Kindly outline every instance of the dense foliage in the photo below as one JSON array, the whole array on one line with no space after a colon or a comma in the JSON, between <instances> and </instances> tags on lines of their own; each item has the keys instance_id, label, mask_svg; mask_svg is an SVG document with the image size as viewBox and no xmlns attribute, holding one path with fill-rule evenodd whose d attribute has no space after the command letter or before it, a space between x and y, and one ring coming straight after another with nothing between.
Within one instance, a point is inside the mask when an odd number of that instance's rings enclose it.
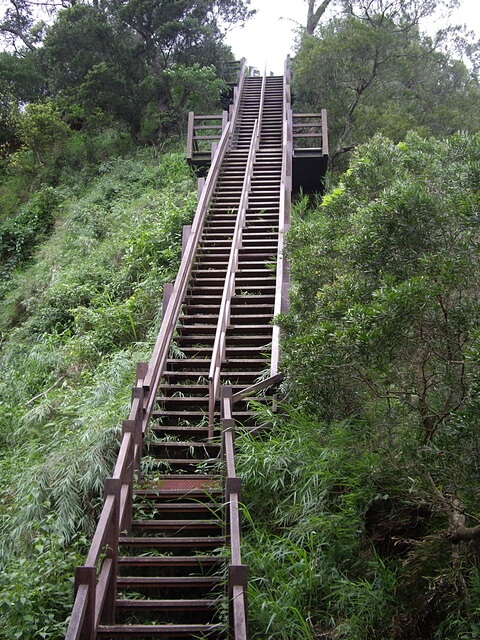
<instances>
[{"instance_id":1,"label":"dense foliage","mask_svg":"<svg viewBox=\"0 0 480 640\"><path fill-rule=\"evenodd\" d=\"M104 479L112 472L121 421L127 415L136 362L148 360L159 323L163 282L173 279L180 257L182 225L190 221L196 205L196 185L180 152L165 153L160 157L150 150L141 150L72 172L56 186L40 186L14 218L4 217L2 238L16 243L17 253L9 246L2 252L3 296L0 324L2 339L0 358L0 481L0 638L62 638L72 598L73 565L78 564L85 549L85 535L92 532L102 496ZM106 137L104 151L115 146Z\"/></svg>"},{"instance_id":2,"label":"dense foliage","mask_svg":"<svg viewBox=\"0 0 480 640\"><path fill-rule=\"evenodd\" d=\"M475 57L479 51L453 32L429 39L420 32L418 18L449 2L409 0L308 0L309 22L294 64L296 111L328 108L334 164L354 147L351 164L322 201L299 200L288 242L292 276L291 311L282 317L286 404L275 414L259 413L274 426L268 437L240 436L238 468L243 478L248 527L242 556L250 566L250 630L252 639L472 640L480 635L478 428L480 373L479 254L480 136L454 132L479 130L479 87ZM223 43L224 29L248 16L248 0L104 0L50 4L51 24L36 23L31 0L5 2L0 32L12 47L0 53L0 490L0 638L62 638L71 604L73 566L80 563L100 505L104 477L110 474L137 361L148 360L159 321L163 283L172 278L179 260L181 226L191 218L196 201L194 180L177 149L187 110L218 111L230 53ZM468 67L445 46L447 34L469 59ZM337 16L324 23L323 8L337 6Z\"/></svg>"},{"instance_id":3,"label":"dense foliage","mask_svg":"<svg viewBox=\"0 0 480 640\"><path fill-rule=\"evenodd\" d=\"M431 37L421 32L420 16L432 12L435 3L393 1L388 3L359 1L347 3L345 11L317 27L314 35L305 34L301 39L293 65L293 82L298 111L318 111L324 107L328 110L331 162L344 165L344 153L380 132L396 141L403 139L408 131L415 130L421 135L448 135L459 130L474 132L480 124L477 106L480 98L480 87L475 61L479 51L478 44L471 44L458 28L453 26Z\"/></svg>"},{"instance_id":4,"label":"dense foliage","mask_svg":"<svg viewBox=\"0 0 480 640\"><path fill-rule=\"evenodd\" d=\"M399 145L379 136L356 152L339 185L312 209L299 204L288 245L292 274L291 311L281 320L284 330L284 366L288 376L289 407L271 421L276 425L272 439L260 441L245 436L241 448L241 471L246 480L245 501L250 510L249 560L253 565L252 616L256 638L330 638L407 640L478 638L480 602L478 560L480 529L478 462L480 443L478 431L479 346L480 226L479 218L480 136L457 135L444 140L424 140L412 133Z\"/></svg>"}]
</instances>

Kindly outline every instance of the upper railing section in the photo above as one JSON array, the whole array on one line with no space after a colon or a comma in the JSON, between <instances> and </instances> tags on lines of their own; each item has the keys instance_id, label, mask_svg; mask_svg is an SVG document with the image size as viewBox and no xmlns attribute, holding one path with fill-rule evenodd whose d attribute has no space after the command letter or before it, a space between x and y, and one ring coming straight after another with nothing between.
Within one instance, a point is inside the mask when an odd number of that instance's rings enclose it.
<instances>
[{"instance_id":1,"label":"upper railing section","mask_svg":"<svg viewBox=\"0 0 480 640\"><path fill-rule=\"evenodd\" d=\"M323 192L325 174L327 169L329 149L328 138L327 112L324 108L318 113L293 113L290 100L289 105L290 110L289 125L291 132L292 154L292 193L302 192L306 194ZM285 74L286 82L290 87L290 61L287 57Z\"/></svg>"},{"instance_id":2,"label":"upper railing section","mask_svg":"<svg viewBox=\"0 0 480 640\"><path fill-rule=\"evenodd\" d=\"M328 155L328 143L327 112L323 108L320 113L292 113L293 144L294 152L317 152L324 156Z\"/></svg>"},{"instance_id":3,"label":"upper railing section","mask_svg":"<svg viewBox=\"0 0 480 640\"><path fill-rule=\"evenodd\" d=\"M215 144L219 142L228 120L228 112L224 111L221 115L196 115L189 111L187 138L186 159L191 162L200 160L209 163L215 150Z\"/></svg>"},{"instance_id":4,"label":"upper railing section","mask_svg":"<svg viewBox=\"0 0 480 640\"><path fill-rule=\"evenodd\" d=\"M244 79L248 72L244 57L238 62L232 63L229 79L231 75L232 82L227 82L232 88L229 111L214 115L197 115L193 112L189 113L188 122L186 156L187 161L198 169L205 171L210 165L223 132L230 121L230 132L234 131L238 114L239 100L243 87Z\"/></svg>"}]
</instances>

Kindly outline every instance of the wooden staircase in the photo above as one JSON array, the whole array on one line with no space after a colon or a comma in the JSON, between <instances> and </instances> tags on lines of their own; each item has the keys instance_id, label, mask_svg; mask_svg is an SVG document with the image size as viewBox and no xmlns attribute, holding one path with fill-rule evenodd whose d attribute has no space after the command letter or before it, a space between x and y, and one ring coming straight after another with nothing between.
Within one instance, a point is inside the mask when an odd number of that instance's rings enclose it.
<instances>
[{"instance_id":1,"label":"wooden staircase","mask_svg":"<svg viewBox=\"0 0 480 640\"><path fill-rule=\"evenodd\" d=\"M150 365L139 365L129 418L124 421L123 439L113 477L106 480L105 502L85 565L76 570L76 597L66 640L120 639L125 638L246 640L246 567L240 563L240 480L235 476L233 453L234 423L257 429L248 399L266 402L264 394L256 398L255 393L278 378L278 329L271 321L282 309L282 294L286 281L282 252L283 234L287 225L293 150L288 77L245 77L241 74L229 118L222 117L224 129L205 184L177 278L169 300L164 301L164 319ZM220 403L218 388L225 390ZM216 360L222 363L213 374Z\"/></svg>"}]
</instances>

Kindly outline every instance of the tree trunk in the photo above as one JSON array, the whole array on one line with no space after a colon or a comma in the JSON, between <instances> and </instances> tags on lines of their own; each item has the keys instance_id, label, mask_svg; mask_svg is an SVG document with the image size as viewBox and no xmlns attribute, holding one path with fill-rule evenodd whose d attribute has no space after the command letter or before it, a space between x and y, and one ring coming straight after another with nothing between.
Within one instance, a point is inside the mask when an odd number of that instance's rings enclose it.
<instances>
[{"instance_id":1,"label":"tree trunk","mask_svg":"<svg viewBox=\"0 0 480 640\"><path fill-rule=\"evenodd\" d=\"M323 0L320 5L316 10L315 5L316 0L308 0L308 13L307 18L306 33L309 35L313 35L316 28L322 16L325 12L332 0Z\"/></svg>"}]
</instances>

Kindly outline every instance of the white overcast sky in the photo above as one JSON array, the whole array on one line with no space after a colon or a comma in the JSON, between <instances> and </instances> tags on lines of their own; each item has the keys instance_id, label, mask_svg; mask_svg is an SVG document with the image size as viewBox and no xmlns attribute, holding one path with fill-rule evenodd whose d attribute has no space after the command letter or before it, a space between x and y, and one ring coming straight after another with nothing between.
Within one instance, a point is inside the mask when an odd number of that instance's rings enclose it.
<instances>
[{"instance_id":1,"label":"white overcast sky","mask_svg":"<svg viewBox=\"0 0 480 640\"><path fill-rule=\"evenodd\" d=\"M263 73L263 68L267 65L267 70L279 74L283 73L283 66L286 56L293 53L294 33L296 25L306 25L307 5L306 0L251 0L251 7L257 10L257 14L245 27L232 30L227 39L237 58L246 57L249 65L259 68ZM450 17L449 22L456 24L467 24L468 28L480 35L480 0L462 0L461 7Z\"/></svg>"}]
</instances>

